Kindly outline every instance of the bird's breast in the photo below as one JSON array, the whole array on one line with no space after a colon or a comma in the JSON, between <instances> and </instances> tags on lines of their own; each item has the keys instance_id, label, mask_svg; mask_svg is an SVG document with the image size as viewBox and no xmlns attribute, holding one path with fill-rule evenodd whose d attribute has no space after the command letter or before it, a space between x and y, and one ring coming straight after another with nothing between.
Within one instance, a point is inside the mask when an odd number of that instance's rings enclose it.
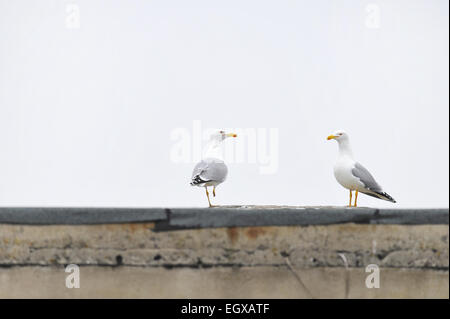
<instances>
[{"instance_id":1,"label":"bird's breast","mask_svg":"<svg viewBox=\"0 0 450 319\"><path fill-rule=\"evenodd\" d=\"M350 189L357 189L358 186L359 188L358 179L353 176L352 171L354 165L355 164L349 161L339 161L335 164L334 169L334 174L337 181L344 187Z\"/></svg>"}]
</instances>

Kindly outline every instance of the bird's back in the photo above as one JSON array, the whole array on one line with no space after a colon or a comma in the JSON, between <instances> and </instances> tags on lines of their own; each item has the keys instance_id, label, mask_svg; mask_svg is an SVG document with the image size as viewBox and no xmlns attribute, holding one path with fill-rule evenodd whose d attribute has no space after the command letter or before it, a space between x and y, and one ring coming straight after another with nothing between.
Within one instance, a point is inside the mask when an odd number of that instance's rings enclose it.
<instances>
[{"instance_id":1,"label":"bird's back","mask_svg":"<svg viewBox=\"0 0 450 319\"><path fill-rule=\"evenodd\" d=\"M225 181L226 177L227 177L228 169L226 165L222 160L214 158L206 158L198 163L194 168L192 175L191 181L191 185L200 186L215 186Z\"/></svg>"}]
</instances>

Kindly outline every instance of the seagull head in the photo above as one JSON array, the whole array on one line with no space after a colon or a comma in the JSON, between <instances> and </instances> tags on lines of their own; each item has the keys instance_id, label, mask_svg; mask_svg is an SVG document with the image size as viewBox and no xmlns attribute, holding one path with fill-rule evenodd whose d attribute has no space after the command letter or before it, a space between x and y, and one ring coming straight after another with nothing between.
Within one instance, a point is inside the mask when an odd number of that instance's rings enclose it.
<instances>
[{"instance_id":1,"label":"seagull head","mask_svg":"<svg viewBox=\"0 0 450 319\"><path fill-rule=\"evenodd\" d=\"M331 140L333 139L339 142L343 141L344 140L348 140L348 134L345 132L341 130L339 130L332 134L327 137L327 140Z\"/></svg>"},{"instance_id":2,"label":"seagull head","mask_svg":"<svg viewBox=\"0 0 450 319\"><path fill-rule=\"evenodd\" d=\"M228 133L222 130L221 130L212 134L210 139L213 141L217 142L221 142L227 138L230 137L237 137L237 134L233 133Z\"/></svg>"}]
</instances>

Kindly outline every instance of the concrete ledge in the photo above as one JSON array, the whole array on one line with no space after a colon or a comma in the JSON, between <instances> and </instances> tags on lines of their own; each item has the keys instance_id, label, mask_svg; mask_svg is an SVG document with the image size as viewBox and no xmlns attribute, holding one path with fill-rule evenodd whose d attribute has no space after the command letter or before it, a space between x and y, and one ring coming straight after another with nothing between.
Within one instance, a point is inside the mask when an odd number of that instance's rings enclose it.
<instances>
[{"instance_id":1,"label":"concrete ledge","mask_svg":"<svg viewBox=\"0 0 450 319\"><path fill-rule=\"evenodd\" d=\"M211 209L179 208L173 209L63 208L0 208L0 298L41 296L39 297L136 297L193 298L216 297L293 298L312 297L340 298L344 296L359 298L379 297L430 298L448 298L449 238L448 209L422 210L395 210L362 208L298 207L220 207ZM83 289L75 291L64 288L64 267L67 263L81 266ZM382 277L382 290L368 290L364 285L365 267L370 264L378 264Z\"/></svg>"},{"instance_id":2,"label":"concrete ledge","mask_svg":"<svg viewBox=\"0 0 450 319\"><path fill-rule=\"evenodd\" d=\"M102 224L135 223L161 221L166 220L167 216L164 208L91 208L53 207L31 207L27 208L21 207L0 207L0 224L44 225L79 225Z\"/></svg>"},{"instance_id":3,"label":"concrete ledge","mask_svg":"<svg viewBox=\"0 0 450 319\"><path fill-rule=\"evenodd\" d=\"M387 209L335 207L289 207L267 206L226 206L212 208L4 208L0 208L0 224L45 225L83 225L154 222L155 226L154 230L169 230L226 227L270 226L289 226L326 225L347 223L366 224L399 224L403 225L444 224L449 224L449 209Z\"/></svg>"}]
</instances>

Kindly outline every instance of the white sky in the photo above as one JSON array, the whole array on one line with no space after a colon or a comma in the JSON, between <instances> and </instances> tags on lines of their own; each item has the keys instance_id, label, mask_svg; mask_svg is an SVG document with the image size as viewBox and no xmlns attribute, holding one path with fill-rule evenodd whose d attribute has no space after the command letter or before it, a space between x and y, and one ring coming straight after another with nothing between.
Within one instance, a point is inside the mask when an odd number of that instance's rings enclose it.
<instances>
[{"instance_id":1,"label":"white sky","mask_svg":"<svg viewBox=\"0 0 450 319\"><path fill-rule=\"evenodd\" d=\"M350 135L356 159L369 169L378 181L399 203L393 204L361 195L358 202L362 206L389 207L449 207L449 4L447 0L397 1L236 1L88 0L18 1L0 0L0 206L206 206L203 189L188 186L194 163L173 163L170 156L174 143L170 136L176 128L192 131L193 121L200 120L204 128L277 128L279 132L279 169L275 174L261 175L257 164L229 164L229 179L218 188L215 204L347 205L348 192L335 181L332 168L337 155L337 144L325 138L337 129L345 129ZM77 4L80 11L80 29L66 28L66 4ZM366 6L372 3L380 9L379 29L366 27ZM238 138L230 143L243 143Z\"/></svg>"}]
</instances>

